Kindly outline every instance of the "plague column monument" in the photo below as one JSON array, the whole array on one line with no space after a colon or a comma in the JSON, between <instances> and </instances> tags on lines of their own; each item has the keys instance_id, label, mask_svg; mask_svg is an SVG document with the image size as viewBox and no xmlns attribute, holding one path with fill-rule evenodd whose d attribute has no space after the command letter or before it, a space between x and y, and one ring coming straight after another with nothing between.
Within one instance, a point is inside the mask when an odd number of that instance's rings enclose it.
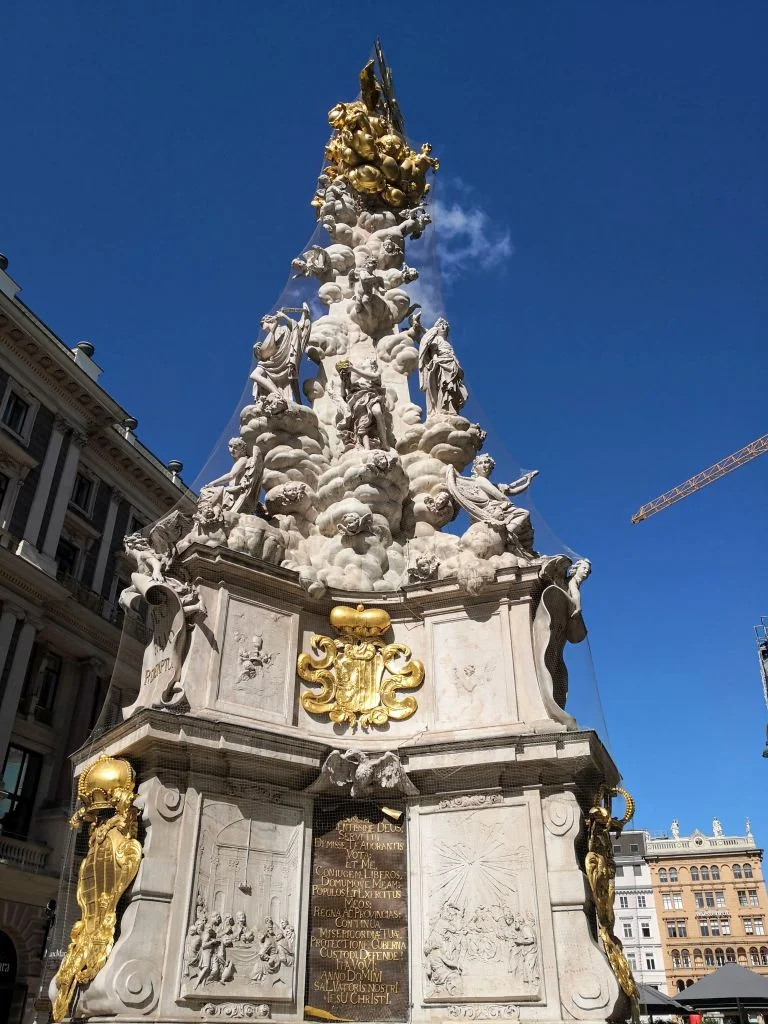
<instances>
[{"instance_id":1,"label":"plague column monument","mask_svg":"<svg viewBox=\"0 0 768 1024\"><path fill-rule=\"evenodd\" d=\"M127 615L147 615L152 634L136 688L76 759L81 835L76 911L67 923L63 960L50 989L55 1019L182 1022L211 1018L270 1018L276 1021L395 1021L436 1024L449 1018L543 1022L620 1020L633 1012L636 989L613 925L613 837L627 818L612 816L619 774L598 738L569 715L565 647L586 638L581 601L590 563L537 552L529 513L514 503L536 474L497 482L483 429L463 414L469 390L460 362L462 331L427 321L407 290L419 275L406 261L430 226L428 177L439 168L428 144L411 149L381 51L362 71L360 99L332 107L326 161L313 201L319 225L312 244L293 261L293 301L262 318L249 403L242 408L226 471L201 489L195 514L176 511L124 543L135 570L121 600ZM469 518L464 533L448 528L462 510Z\"/></svg>"}]
</instances>

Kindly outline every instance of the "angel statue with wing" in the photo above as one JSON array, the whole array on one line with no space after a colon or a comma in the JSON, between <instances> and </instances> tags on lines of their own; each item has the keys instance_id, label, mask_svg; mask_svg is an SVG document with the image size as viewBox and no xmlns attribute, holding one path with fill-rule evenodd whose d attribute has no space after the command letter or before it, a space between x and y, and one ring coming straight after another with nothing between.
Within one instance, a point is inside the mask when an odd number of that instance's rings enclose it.
<instances>
[{"instance_id":1,"label":"angel statue with wing","mask_svg":"<svg viewBox=\"0 0 768 1024\"><path fill-rule=\"evenodd\" d=\"M446 488L456 503L467 512L473 521L478 521L504 532L507 544L513 552L529 560L537 556L533 546L534 535L528 510L516 506L508 499L527 490L539 470L530 471L511 484L493 484L489 478L495 466L495 460L487 453L476 457L473 463L471 478L459 476L453 466L448 467L446 474Z\"/></svg>"}]
</instances>

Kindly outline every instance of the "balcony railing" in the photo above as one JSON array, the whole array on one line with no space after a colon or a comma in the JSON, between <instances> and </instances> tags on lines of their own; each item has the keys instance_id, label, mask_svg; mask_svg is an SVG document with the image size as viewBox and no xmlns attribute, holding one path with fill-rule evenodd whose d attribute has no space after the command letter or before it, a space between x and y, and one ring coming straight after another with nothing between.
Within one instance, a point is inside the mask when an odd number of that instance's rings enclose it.
<instances>
[{"instance_id":1,"label":"balcony railing","mask_svg":"<svg viewBox=\"0 0 768 1024\"><path fill-rule=\"evenodd\" d=\"M35 842L18 839L0 834L0 865L5 865L25 871L36 873L44 872L48 855L50 851L49 847Z\"/></svg>"}]
</instances>

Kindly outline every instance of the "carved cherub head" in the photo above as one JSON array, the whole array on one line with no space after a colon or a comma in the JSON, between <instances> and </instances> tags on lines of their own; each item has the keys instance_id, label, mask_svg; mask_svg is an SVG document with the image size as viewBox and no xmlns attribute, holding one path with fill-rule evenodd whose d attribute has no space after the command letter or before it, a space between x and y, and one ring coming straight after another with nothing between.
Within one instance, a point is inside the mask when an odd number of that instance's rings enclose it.
<instances>
[{"instance_id":1,"label":"carved cherub head","mask_svg":"<svg viewBox=\"0 0 768 1024\"><path fill-rule=\"evenodd\" d=\"M248 448L247 444L243 438L239 436L230 439L228 443L229 451L233 459L236 459L248 455Z\"/></svg>"},{"instance_id":2,"label":"carved cherub head","mask_svg":"<svg viewBox=\"0 0 768 1024\"><path fill-rule=\"evenodd\" d=\"M450 324L445 318L439 317L433 325L440 335L447 337L450 330Z\"/></svg>"},{"instance_id":3,"label":"carved cherub head","mask_svg":"<svg viewBox=\"0 0 768 1024\"><path fill-rule=\"evenodd\" d=\"M592 571L591 562L587 559L579 559L571 565L567 571L566 576L569 579L573 579L577 586L580 586L582 582L588 578Z\"/></svg>"},{"instance_id":4,"label":"carved cherub head","mask_svg":"<svg viewBox=\"0 0 768 1024\"><path fill-rule=\"evenodd\" d=\"M494 459L488 454L484 453L475 458L472 465L472 476L489 477L493 471L496 464Z\"/></svg>"}]
</instances>

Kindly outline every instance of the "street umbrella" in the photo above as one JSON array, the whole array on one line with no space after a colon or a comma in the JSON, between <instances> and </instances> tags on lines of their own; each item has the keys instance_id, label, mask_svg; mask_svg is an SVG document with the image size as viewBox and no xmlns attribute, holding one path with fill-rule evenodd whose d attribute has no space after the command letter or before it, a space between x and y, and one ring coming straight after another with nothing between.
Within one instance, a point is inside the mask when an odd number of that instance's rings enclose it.
<instances>
[{"instance_id":1,"label":"street umbrella","mask_svg":"<svg viewBox=\"0 0 768 1024\"><path fill-rule=\"evenodd\" d=\"M689 1007L685 1006L671 997L648 985L639 984L638 989L641 1014L650 1016L653 1021L653 1015L685 1015L690 1012Z\"/></svg>"},{"instance_id":2,"label":"street umbrella","mask_svg":"<svg viewBox=\"0 0 768 1024\"><path fill-rule=\"evenodd\" d=\"M711 1009L736 1012L742 1022L746 1022L746 1011L768 1008L768 978L732 962L728 962L684 991L685 1002L700 1010Z\"/></svg>"}]
</instances>

